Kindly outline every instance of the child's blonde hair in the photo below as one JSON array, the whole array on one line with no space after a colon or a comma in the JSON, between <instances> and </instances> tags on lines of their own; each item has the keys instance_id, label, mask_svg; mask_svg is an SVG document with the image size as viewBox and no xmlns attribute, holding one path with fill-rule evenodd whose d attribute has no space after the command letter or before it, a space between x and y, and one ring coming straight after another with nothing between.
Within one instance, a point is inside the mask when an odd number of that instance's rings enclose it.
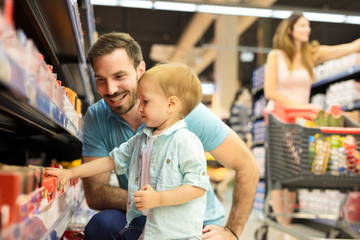
<instances>
[{"instance_id":1,"label":"child's blonde hair","mask_svg":"<svg viewBox=\"0 0 360 240\"><path fill-rule=\"evenodd\" d=\"M146 71L140 78L138 83L147 78L152 78L152 81L155 81L163 91L166 97L177 96L181 102L182 108L179 113L184 117L190 113L202 100L202 93L201 84L199 79L196 73L189 67L186 64L173 62L164 62L156 65L152 68Z\"/></svg>"}]
</instances>

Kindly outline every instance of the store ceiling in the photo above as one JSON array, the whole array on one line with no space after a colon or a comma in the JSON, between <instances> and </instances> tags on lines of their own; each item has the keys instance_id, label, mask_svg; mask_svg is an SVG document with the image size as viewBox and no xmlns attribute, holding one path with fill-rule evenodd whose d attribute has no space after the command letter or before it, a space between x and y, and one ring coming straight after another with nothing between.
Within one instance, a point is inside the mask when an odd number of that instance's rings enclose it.
<instances>
[{"instance_id":1,"label":"store ceiling","mask_svg":"<svg viewBox=\"0 0 360 240\"><path fill-rule=\"evenodd\" d=\"M159 60L182 60L187 61L189 65L196 62L208 49L204 48L204 44L213 44L214 34L214 21L216 21L216 17L211 19L205 14L200 14L185 12L167 11L100 6L94 5L94 11L95 21L97 30L100 34L111 31L122 31L130 33L142 46L144 58L149 68ZM200 0L196 1L192 0L192 2L201 2L221 4L243 4L263 6L283 7L290 8L295 11L305 8L317 9L321 11L328 10L333 10L360 14L360 0L302 0L300 1L288 0ZM322 44L326 44L330 45L348 42L360 37L360 25L316 22L311 23L312 30L311 39L316 39ZM258 47L258 29L260 22L257 18L242 16L238 28L239 42L243 46ZM244 84L249 86L253 69L257 67L256 57L253 62L242 63L241 72L241 77ZM198 73L203 76L208 76L211 81L212 65L213 59L209 58L207 63L197 69ZM268 40L269 47L271 47L271 38L276 28L280 21L279 19L271 19L266 23L271 36ZM189 49L181 54L174 54L179 48L180 42L183 48ZM191 22L192 29L188 30Z\"/></svg>"}]
</instances>

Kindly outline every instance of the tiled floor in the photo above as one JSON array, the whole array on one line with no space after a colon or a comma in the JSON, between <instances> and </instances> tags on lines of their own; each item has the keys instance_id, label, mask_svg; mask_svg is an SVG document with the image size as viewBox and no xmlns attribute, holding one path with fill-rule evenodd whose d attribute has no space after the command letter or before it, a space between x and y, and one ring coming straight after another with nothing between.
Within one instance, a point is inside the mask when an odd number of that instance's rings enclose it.
<instances>
[{"instance_id":1,"label":"tiled floor","mask_svg":"<svg viewBox=\"0 0 360 240\"><path fill-rule=\"evenodd\" d=\"M239 240L259 240L255 238L255 233L264 223L264 219L262 211L253 210L249 218L242 235ZM309 227L299 224L290 224L290 228L296 231L298 231L306 235L311 236L317 238L325 238L325 233L321 232ZM286 234L282 231L278 230L279 229L273 227L269 227L267 234L267 240L295 240L299 239L290 235ZM224 206L226 215L224 216L227 218L229 214L231 204L232 194L232 189L228 189L224 194L224 198L223 198L222 202ZM263 239L258 239L261 240Z\"/></svg>"}]
</instances>

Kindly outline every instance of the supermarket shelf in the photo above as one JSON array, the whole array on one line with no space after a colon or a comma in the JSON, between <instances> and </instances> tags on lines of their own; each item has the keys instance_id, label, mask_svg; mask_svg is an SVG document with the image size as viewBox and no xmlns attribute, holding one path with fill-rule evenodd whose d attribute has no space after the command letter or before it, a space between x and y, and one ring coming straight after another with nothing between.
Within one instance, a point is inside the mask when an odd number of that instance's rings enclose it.
<instances>
[{"instance_id":1,"label":"supermarket shelf","mask_svg":"<svg viewBox=\"0 0 360 240\"><path fill-rule=\"evenodd\" d=\"M42 220L47 230L40 239L49 239L49 236L54 236L55 234L58 240L61 237L65 231L67 226L74 215L75 212L83 202L85 198L80 182L76 186L76 188L72 187L67 189L68 190L59 196L45 208L39 213L37 217ZM53 239L53 237L50 238Z\"/></svg>"},{"instance_id":2,"label":"supermarket shelf","mask_svg":"<svg viewBox=\"0 0 360 240\"><path fill-rule=\"evenodd\" d=\"M260 116L254 115L251 117L251 121L254 122L260 120L264 120L264 116L262 115Z\"/></svg>"},{"instance_id":3,"label":"supermarket shelf","mask_svg":"<svg viewBox=\"0 0 360 240\"><path fill-rule=\"evenodd\" d=\"M79 6L80 17L82 25L82 28L84 32L84 44L85 53L87 53L94 42L95 40L95 35L94 37L95 29L95 25L93 7L90 2L90 0L83 0L81 1L77 1Z\"/></svg>"},{"instance_id":4,"label":"supermarket shelf","mask_svg":"<svg viewBox=\"0 0 360 240\"><path fill-rule=\"evenodd\" d=\"M260 96L264 94L264 88L262 87L258 88L256 88L252 89L251 93L253 97L254 100L256 100L260 98Z\"/></svg>"},{"instance_id":5,"label":"supermarket shelf","mask_svg":"<svg viewBox=\"0 0 360 240\"><path fill-rule=\"evenodd\" d=\"M354 102L345 106L342 106L341 109L343 111L349 111L356 110L360 109L360 101L355 101L357 102Z\"/></svg>"},{"instance_id":6,"label":"supermarket shelf","mask_svg":"<svg viewBox=\"0 0 360 240\"><path fill-rule=\"evenodd\" d=\"M48 204L46 197L42 201L39 212L23 220L22 222L12 225L7 229L0 233L0 239L42 239L40 240L49 239L60 239L74 214L85 199L81 180L74 186L70 186L68 184L65 192L59 195Z\"/></svg>"},{"instance_id":7,"label":"supermarket shelf","mask_svg":"<svg viewBox=\"0 0 360 240\"><path fill-rule=\"evenodd\" d=\"M43 134L50 135L57 135L61 133L67 133L70 137L75 138L79 141L82 141L82 134L69 119L49 97L34 84L30 84L27 82L25 74L19 66L4 54L3 62L8 68L7 70L11 73L10 78L6 78L6 76L0 76L0 114L6 119L12 119L12 121L2 121L2 128L7 128L8 131L18 134L28 133L27 135Z\"/></svg>"},{"instance_id":8,"label":"supermarket shelf","mask_svg":"<svg viewBox=\"0 0 360 240\"><path fill-rule=\"evenodd\" d=\"M260 140L262 141L254 141L252 147L264 146L265 142L265 140Z\"/></svg>"},{"instance_id":9,"label":"supermarket shelf","mask_svg":"<svg viewBox=\"0 0 360 240\"><path fill-rule=\"evenodd\" d=\"M329 85L334 83L349 79L351 79L356 78L354 79L360 78L360 66L353 66L355 67L350 67L348 70L335 75L325 79L319 81L312 84L311 91L311 96L317 93L325 93Z\"/></svg>"},{"instance_id":10,"label":"supermarket shelf","mask_svg":"<svg viewBox=\"0 0 360 240\"><path fill-rule=\"evenodd\" d=\"M340 234L339 228L340 229L342 229L341 234L343 235L336 238L340 238L353 239L359 239L360 237L360 225L352 224L349 223L345 221L338 221L338 219L321 219L317 218L319 219L301 219L299 222L305 225L315 227L315 228L324 231L322 232L327 232L331 229L337 229ZM345 234L347 236L342 236Z\"/></svg>"},{"instance_id":11,"label":"supermarket shelf","mask_svg":"<svg viewBox=\"0 0 360 240\"><path fill-rule=\"evenodd\" d=\"M34 41L39 49L45 56L46 61L50 64L54 66L54 72L56 72L64 85L69 87L76 92L81 99L88 105L93 104L93 93L91 89L87 68L84 44L84 40L79 17L76 11L77 1L69 0L55 0L51 1L43 0L31 0L21 1L19 0L15 2L15 21L19 27L23 29L28 37ZM77 65L76 67L69 67L68 64ZM20 17L23 13L26 17ZM90 33L84 35L89 36ZM91 43L89 39L87 42Z\"/></svg>"}]
</instances>

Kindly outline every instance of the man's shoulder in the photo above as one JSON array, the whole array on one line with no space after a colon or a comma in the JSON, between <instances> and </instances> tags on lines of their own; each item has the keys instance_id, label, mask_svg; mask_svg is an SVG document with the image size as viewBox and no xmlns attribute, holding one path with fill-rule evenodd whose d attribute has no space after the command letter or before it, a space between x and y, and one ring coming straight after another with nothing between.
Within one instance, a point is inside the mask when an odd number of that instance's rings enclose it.
<instances>
[{"instance_id":1,"label":"man's shoulder","mask_svg":"<svg viewBox=\"0 0 360 240\"><path fill-rule=\"evenodd\" d=\"M105 114L103 113L107 112L108 106L106 102L105 103L104 99L102 99L93 104L88 108L88 112L90 112L92 114L100 114L98 113Z\"/></svg>"},{"instance_id":2,"label":"man's shoulder","mask_svg":"<svg viewBox=\"0 0 360 240\"><path fill-rule=\"evenodd\" d=\"M190 114L185 117L186 121L187 125L188 124L188 120L192 120L200 118L201 119L205 119L202 117L206 117L206 115L211 114L213 113L203 104L201 102L199 105L194 108Z\"/></svg>"}]
</instances>

